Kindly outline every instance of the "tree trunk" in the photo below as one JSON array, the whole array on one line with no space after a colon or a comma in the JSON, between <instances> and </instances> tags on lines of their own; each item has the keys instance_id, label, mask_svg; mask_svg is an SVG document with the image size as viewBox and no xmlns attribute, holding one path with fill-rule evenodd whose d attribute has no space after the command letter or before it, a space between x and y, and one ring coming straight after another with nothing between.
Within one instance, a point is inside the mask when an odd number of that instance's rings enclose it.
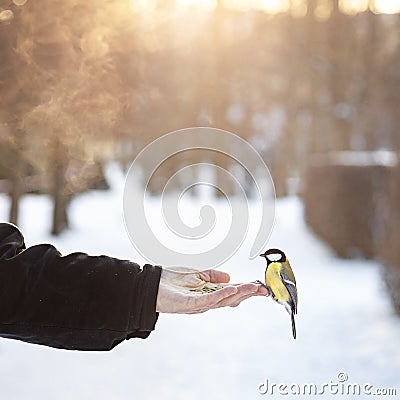
<instances>
[{"instance_id":1,"label":"tree trunk","mask_svg":"<svg viewBox=\"0 0 400 400\"><path fill-rule=\"evenodd\" d=\"M60 234L63 230L68 228L69 225L67 212L68 198L65 188L66 184L65 176L66 162L63 153L63 147L58 138L54 140L51 157L53 169L51 173L52 180L51 185L51 193L53 200L53 217L51 233L54 235Z\"/></svg>"},{"instance_id":2,"label":"tree trunk","mask_svg":"<svg viewBox=\"0 0 400 400\"><path fill-rule=\"evenodd\" d=\"M349 73L346 61L348 56L347 51L348 42L354 37L354 32L351 31L351 26L345 23L344 16L340 11L339 4L339 0L334 0L332 14L329 21L329 33L330 65L331 70L330 79L330 90L332 98L331 107L332 128L330 140L330 150L349 150L349 140L350 124L348 118L344 115L347 111L348 107L346 95L346 77Z\"/></svg>"},{"instance_id":3,"label":"tree trunk","mask_svg":"<svg viewBox=\"0 0 400 400\"><path fill-rule=\"evenodd\" d=\"M9 221L16 225L18 224L19 210L20 199L24 192L24 188L23 179L25 175L25 162L23 154L24 150L24 132L16 128L14 132L15 141L19 143L19 147L13 149L11 153L13 158L10 162L11 170L10 178L11 180L11 187L10 194L11 204L9 214Z\"/></svg>"},{"instance_id":4,"label":"tree trunk","mask_svg":"<svg viewBox=\"0 0 400 400\"><path fill-rule=\"evenodd\" d=\"M19 212L19 207L20 199L23 193L22 177L18 170L14 170L12 174L11 183L11 188L10 195L11 203L9 215L9 221L17 226L18 222Z\"/></svg>"}]
</instances>

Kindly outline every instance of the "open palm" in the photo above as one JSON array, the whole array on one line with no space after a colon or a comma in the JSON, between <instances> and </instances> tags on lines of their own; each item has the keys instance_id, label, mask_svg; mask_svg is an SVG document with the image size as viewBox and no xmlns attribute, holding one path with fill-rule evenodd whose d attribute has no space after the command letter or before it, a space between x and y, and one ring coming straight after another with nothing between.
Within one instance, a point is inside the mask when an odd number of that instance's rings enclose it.
<instances>
[{"instance_id":1,"label":"open palm","mask_svg":"<svg viewBox=\"0 0 400 400\"><path fill-rule=\"evenodd\" d=\"M210 309L228 306L235 307L244 300L250 297L260 295L267 295L267 289L256 283L245 283L229 284L230 277L227 273L215 270L198 271L190 268L180 268L173 271L163 269L160 281L156 310L165 313L182 313L186 314L201 313Z\"/></svg>"}]
</instances>

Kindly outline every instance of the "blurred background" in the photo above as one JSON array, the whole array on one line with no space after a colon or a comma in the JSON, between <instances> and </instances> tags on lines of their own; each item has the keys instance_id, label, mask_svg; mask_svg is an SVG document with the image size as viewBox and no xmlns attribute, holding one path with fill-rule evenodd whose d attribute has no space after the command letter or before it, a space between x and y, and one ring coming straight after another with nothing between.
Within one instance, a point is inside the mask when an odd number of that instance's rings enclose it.
<instances>
[{"instance_id":1,"label":"blurred background","mask_svg":"<svg viewBox=\"0 0 400 400\"><path fill-rule=\"evenodd\" d=\"M18 198L26 191L51 192L56 206L53 234L60 232L67 223L63 210L76 192L106 184L102 180L102 167L110 158L126 165L143 146L164 133L191 126L212 126L232 131L249 140L266 159L273 175L278 197L288 193L288 182L296 183L304 174L307 162L313 153L340 150L398 149L400 145L399 127L400 67L399 1L393 0L256 0L252 1L228 0L193 0L73 1L0 1L0 85L1 191L11 193L10 221L18 220Z\"/></svg>"},{"instance_id":2,"label":"blurred background","mask_svg":"<svg viewBox=\"0 0 400 400\"><path fill-rule=\"evenodd\" d=\"M206 317L163 316L150 340L124 344L108 355L68 353L2 340L0 345L3 398L51 398L62 387L62 398L126 399L138 394L143 398L203 398L210 390L221 398L258 398L257 386L268 376L282 382L317 379L329 381L343 368L353 377L400 388L397 372L400 366L399 336L400 290L400 170L398 159L400 140L400 0L94 0L0 0L0 218L22 226L29 244L50 241L64 252L82 250L145 261L134 251L124 231L122 216L122 192L124 173L143 146L167 132L191 126L210 126L232 131L252 143L270 168L277 195L277 219L270 243L283 248L296 260L300 297L298 342L292 344L286 314L262 299L253 299L236 310L222 310ZM156 198L172 174L184 165L210 158L194 151L167 161L149 187ZM244 250L223 267L237 280L259 279L264 271L261 260L251 269ZM213 156L212 162L238 173L229 157ZM127 373L128 366L139 358L142 366ZM44 383L41 371L53 377L53 383ZM74 379L74 386L67 382L66 373ZM27 387L18 387L23 378Z\"/></svg>"}]
</instances>

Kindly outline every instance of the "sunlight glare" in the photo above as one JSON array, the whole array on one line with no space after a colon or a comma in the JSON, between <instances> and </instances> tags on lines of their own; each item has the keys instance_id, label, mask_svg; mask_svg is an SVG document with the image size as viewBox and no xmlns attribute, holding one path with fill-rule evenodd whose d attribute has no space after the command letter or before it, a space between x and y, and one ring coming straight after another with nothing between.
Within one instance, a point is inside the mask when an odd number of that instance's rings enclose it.
<instances>
[{"instance_id":1,"label":"sunlight glare","mask_svg":"<svg viewBox=\"0 0 400 400\"><path fill-rule=\"evenodd\" d=\"M307 2L304 0L291 0L290 5L290 10L293 17L300 18L304 17L307 13Z\"/></svg>"},{"instance_id":2,"label":"sunlight glare","mask_svg":"<svg viewBox=\"0 0 400 400\"><path fill-rule=\"evenodd\" d=\"M260 3L260 9L266 12L271 13L277 13L287 11L289 6L289 1L287 0L261 0Z\"/></svg>"},{"instance_id":3,"label":"sunlight glare","mask_svg":"<svg viewBox=\"0 0 400 400\"><path fill-rule=\"evenodd\" d=\"M216 9L217 7L217 0L175 0L176 5L179 6L196 8L201 10L208 11L212 11Z\"/></svg>"},{"instance_id":4,"label":"sunlight glare","mask_svg":"<svg viewBox=\"0 0 400 400\"><path fill-rule=\"evenodd\" d=\"M369 0L341 0L339 4L340 4L340 9L344 12L348 14L356 14L360 12L363 12L367 10L369 5Z\"/></svg>"},{"instance_id":5,"label":"sunlight glare","mask_svg":"<svg viewBox=\"0 0 400 400\"><path fill-rule=\"evenodd\" d=\"M135 12L140 13L146 12L150 12L154 10L156 5L156 0L131 0L130 4L130 8Z\"/></svg>"},{"instance_id":6,"label":"sunlight glare","mask_svg":"<svg viewBox=\"0 0 400 400\"><path fill-rule=\"evenodd\" d=\"M332 12L333 6L331 1L323 0L325 1L319 1L316 6L315 11L315 16L318 20L323 21L327 20L330 16Z\"/></svg>"},{"instance_id":7,"label":"sunlight glare","mask_svg":"<svg viewBox=\"0 0 400 400\"><path fill-rule=\"evenodd\" d=\"M306 2L302 0L224 0L220 3L225 7L244 11L253 9L262 11L273 14L287 11L290 9L295 16L304 16L306 13ZM174 0L175 5L180 8L189 8L204 11L214 11L218 6L218 0ZM400 0L374 0L372 3L372 10L376 13L385 13L390 14L400 12ZM366 11L371 0L340 0L340 7L343 12L350 14L354 14ZM132 10L139 13L144 12L151 12L156 8L157 0L131 0L130 5ZM316 15L317 19L323 20L328 18L332 9L331 1L327 0L318 0L316 8ZM12 0L17 4L24 4L27 0Z\"/></svg>"},{"instance_id":8,"label":"sunlight glare","mask_svg":"<svg viewBox=\"0 0 400 400\"><path fill-rule=\"evenodd\" d=\"M18 6L22 6L26 4L27 0L13 0L13 3Z\"/></svg>"},{"instance_id":9,"label":"sunlight glare","mask_svg":"<svg viewBox=\"0 0 400 400\"><path fill-rule=\"evenodd\" d=\"M0 11L0 22L7 21L8 21L14 18L14 13L10 10L2 10L4 11Z\"/></svg>"},{"instance_id":10,"label":"sunlight glare","mask_svg":"<svg viewBox=\"0 0 400 400\"><path fill-rule=\"evenodd\" d=\"M400 0L375 0L375 2L374 11L377 12L391 14L400 12Z\"/></svg>"}]
</instances>

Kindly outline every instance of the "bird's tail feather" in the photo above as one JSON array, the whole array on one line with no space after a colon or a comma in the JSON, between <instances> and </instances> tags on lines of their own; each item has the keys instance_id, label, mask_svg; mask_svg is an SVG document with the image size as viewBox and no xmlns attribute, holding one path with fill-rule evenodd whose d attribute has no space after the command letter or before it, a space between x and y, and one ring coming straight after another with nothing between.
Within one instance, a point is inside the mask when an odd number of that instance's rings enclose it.
<instances>
[{"instance_id":1,"label":"bird's tail feather","mask_svg":"<svg viewBox=\"0 0 400 400\"><path fill-rule=\"evenodd\" d=\"M291 314L292 330L293 336L295 340L296 338L296 328L294 316L294 315L293 311Z\"/></svg>"}]
</instances>

